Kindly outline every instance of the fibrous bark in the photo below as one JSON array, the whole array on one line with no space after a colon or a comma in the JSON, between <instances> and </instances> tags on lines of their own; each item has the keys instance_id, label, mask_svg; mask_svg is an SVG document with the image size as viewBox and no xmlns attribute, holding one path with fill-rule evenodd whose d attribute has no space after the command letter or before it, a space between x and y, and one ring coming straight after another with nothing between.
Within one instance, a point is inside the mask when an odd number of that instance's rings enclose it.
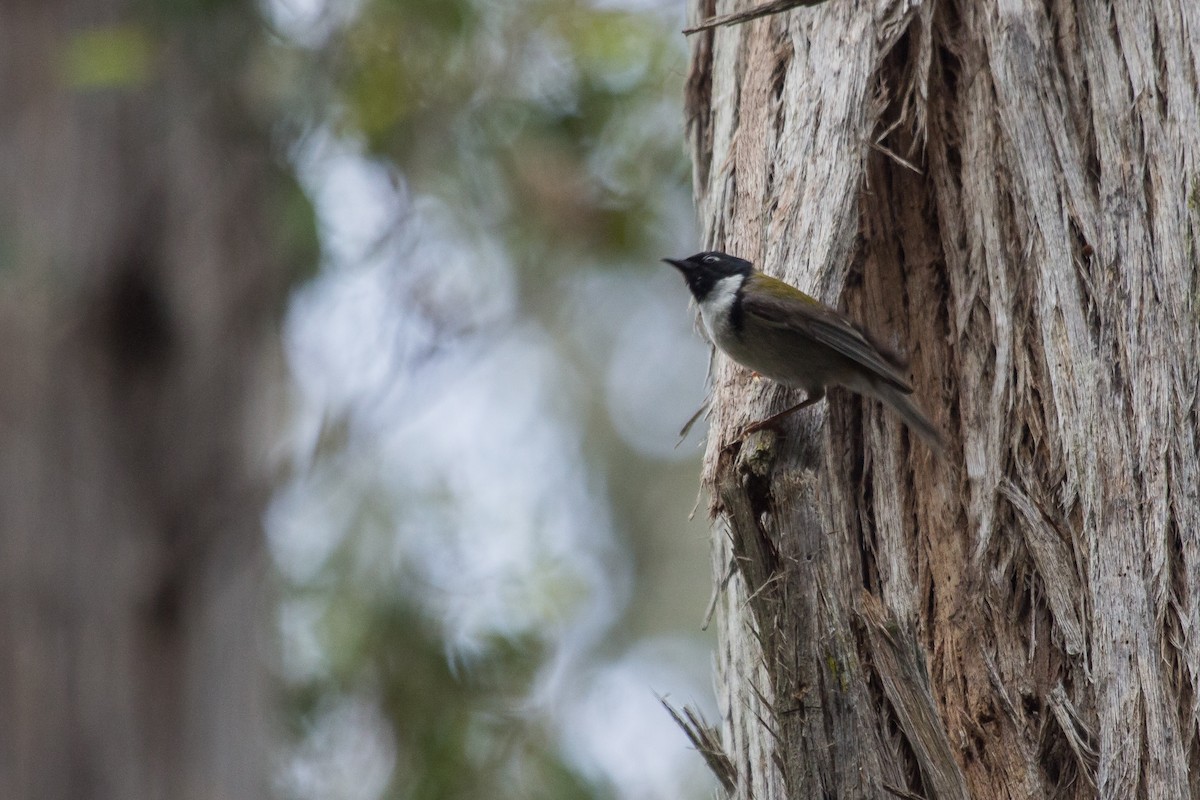
<instances>
[{"instance_id":1,"label":"fibrous bark","mask_svg":"<svg viewBox=\"0 0 1200 800\"><path fill-rule=\"evenodd\" d=\"M836 305L909 354L916 397L954 443L939 461L879 405L841 392L796 418L779 438L766 433L738 442L736 431L796 398L718 357L705 475L715 519L714 572L723 577L736 565L720 606L719 686L724 744L740 797L1180 797L1200 794L1200 480L1197 400L1200 290L1195 243L1200 225L1200 5L1179 0L1143 2L846 0L695 35L687 104L697 202L709 247L732 252ZM748 4L698 1L690 9L694 21L744 10Z\"/></svg>"}]
</instances>

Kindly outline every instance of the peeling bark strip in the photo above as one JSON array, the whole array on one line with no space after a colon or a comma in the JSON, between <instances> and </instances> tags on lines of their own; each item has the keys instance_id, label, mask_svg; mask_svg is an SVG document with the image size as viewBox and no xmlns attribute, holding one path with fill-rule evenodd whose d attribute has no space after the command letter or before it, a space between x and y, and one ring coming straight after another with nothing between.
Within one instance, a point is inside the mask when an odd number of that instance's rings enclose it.
<instances>
[{"instance_id":1,"label":"peeling bark strip","mask_svg":"<svg viewBox=\"0 0 1200 800\"><path fill-rule=\"evenodd\" d=\"M685 734L703 758L710 770L727 792L732 792L736 784L736 776L731 762L722 749L718 733L702 721L699 712L685 705L681 713L668 703L665 698L659 697L660 702Z\"/></svg>"},{"instance_id":2,"label":"peeling bark strip","mask_svg":"<svg viewBox=\"0 0 1200 800\"><path fill-rule=\"evenodd\" d=\"M897 721L920 768L922 783L934 798L968 798L966 785L953 755L931 693L924 657L910 631L902 629L895 619L890 619L879 601L868 592L861 592L860 612L866 628L868 646L873 657L872 671L879 681L890 706L890 712Z\"/></svg>"},{"instance_id":3,"label":"peeling bark strip","mask_svg":"<svg viewBox=\"0 0 1200 800\"><path fill-rule=\"evenodd\" d=\"M701 24L684 30L684 34L688 35L722 26L739 24L770 15L782 13L796 7L817 5L828 0L774 0L751 9L719 16L709 17Z\"/></svg>"},{"instance_id":4,"label":"peeling bark strip","mask_svg":"<svg viewBox=\"0 0 1200 800\"><path fill-rule=\"evenodd\" d=\"M910 355L915 390L958 446L938 464L875 404L843 393L793 419L783 440L766 434L736 443L735 431L796 399L718 356L712 374L715 399L704 478L713 499L715 575L738 571L717 603L722 747L736 775L735 797L1179 798L1200 796L1200 214L1200 4L1187 0L1008 0L999 4L960 0L842 0L695 35L687 107L698 209L709 246L742 256L848 312ZM693 0L690 19L714 21L756 10L753 3Z\"/></svg>"}]
</instances>

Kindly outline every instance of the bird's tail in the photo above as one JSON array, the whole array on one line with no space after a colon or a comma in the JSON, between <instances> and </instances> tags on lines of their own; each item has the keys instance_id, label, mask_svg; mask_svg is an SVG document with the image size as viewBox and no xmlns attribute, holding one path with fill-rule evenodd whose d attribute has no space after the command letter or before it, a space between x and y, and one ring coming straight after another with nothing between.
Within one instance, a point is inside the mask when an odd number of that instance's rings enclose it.
<instances>
[{"instance_id":1,"label":"bird's tail","mask_svg":"<svg viewBox=\"0 0 1200 800\"><path fill-rule=\"evenodd\" d=\"M945 440L943 434L912 401L907 393L884 381L875 381L870 393L888 405L902 417L909 428L921 436L931 448L940 455L945 449Z\"/></svg>"}]
</instances>

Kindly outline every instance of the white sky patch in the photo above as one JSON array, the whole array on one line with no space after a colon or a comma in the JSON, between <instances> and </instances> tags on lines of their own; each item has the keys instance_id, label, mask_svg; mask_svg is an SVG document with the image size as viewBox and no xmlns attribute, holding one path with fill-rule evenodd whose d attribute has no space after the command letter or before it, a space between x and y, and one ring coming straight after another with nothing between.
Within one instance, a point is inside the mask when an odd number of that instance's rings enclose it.
<instances>
[{"instance_id":1,"label":"white sky patch","mask_svg":"<svg viewBox=\"0 0 1200 800\"><path fill-rule=\"evenodd\" d=\"M398 175L381 163L364 157L355 146L336 137L326 129L317 129L308 134L295 150L294 155L298 174L314 204L326 260L334 265L360 265L380 249L406 221L411 204Z\"/></svg>"},{"instance_id":2,"label":"white sky patch","mask_svg":"<svg viewBox=\"0 0 1200 800\"><path fill-rule=\"evenodd\" d=\"M289 598L281 603L276 611L283 650L281 657L281 666L286 679L297 682L313 679L328 670L329 660L320 640L318 630L324 609L322 603L311 598L303 599Z\"/></svg>"},{"instance_id":3,"label":"white sky patch","mask_svg":"<svg viewBox=\"0 0 1200 800\"><path fill-rule=\"evenodd\" d=\"M416 569L450 639L469 649L473 642L497 633L512 634L541 629L549 619L602 630L623 605L615 594L624 562L617 556L608 512L588 473L575 425L561 417L552 389L555 374L565 371L549 341L532 329L508 329L490 339L440 354L436 363L421 371L421 386L392 361L403 347L404 334L419 326L380 309L382 293L373 290L367 273L315 292L316 300L295 305L288 339L296 375L311 410L356 408L353 435L373 440L360 443L376 475L362 479L378 481L400 500L391 558L394 566ZM350 493L339 499L335 488L301 478L278 496L267 519L277 564L293 579L313 575L340 541L358 496ZM388 384L398 379L412 384L410 392L391 391Z\"/></svg>"},{"instance_id":4,"label":"white sky patch","mask_svg":"<svg viewBox=\"0 0 1200 800\"><path fill-rule=\"evenodd\" d=\"M294 376L308 402L314 407L340 413L362 398L378 396L394 378L395 366L399 361L398 342L421 337L419 320L402 318L395 308L388 274L382 269L361 268L322 274L311 284L295 293L285 328L285 340Z\"/></svg>"},{"instance_id":5,"label":"white sky patch","mask_svg":"<svg viewBox=\"0 0 1200 800\"><path fill-rule=\"evenodd\" d=\"M683 4L670 0L589 0L589 6L602 10L637 12L653 12L657 11L681 13Z\"/></svg>"},{"instance_id":6,"label":"white sky patch","mask_svg":"<svg viewBox=\"0 0 1200 800\"><path fill-rule=\"evenodd\" d=\"M694 329L694 311L689 308L687 288L674 269L659 263L656 270L636 269L590 273L573 282L569 289L570 300L566 313L575 345L604 375L605 402L615 430L629 447L649 458L681 460L693 457L704 426L697 424L686 442L679 444L678 431L704 401L708 347Z\"/></svg>"},{"instance_id":7,"label":"white sky patch","mask_svg":"<svg viewBox=\"0 0 1200 800\"><path fill-rule=\"evenodd\" d=\"M510 266L493 255L504 249L454 240L450 212L432 201L410 203L387 171L346 145L318 132L298 150L301 178L314 198L329 267L312 284L296 294L285 328L285 344L300 393L296 462L314 469L280 492L267 518L275 561L292 580L312 579L347 533L362 498L353 488L356 481L379 484L394 501L395 530L388 550L365 552L363 565L385 582L402 570L418 579L411 593L439 619L452 646L468 652L489 636L536 632L580 650L591 647L627 602L631 577L628 556L617 547L602 487L588 469L571 400L563 398L564 378L572 372L553 341L538 326L515 324L515 283ZM306 456L331 418L347 414L362 464L335 464L341 474L330 480Z\"/></svg>"},{"instance_id":8,"label":"white sky patch","mask_svg":"<svg viewBox=\"0 0 1200 800\"><path fill-rule=\"evenodd\" d=\"M697 674L708 675L704 646L644 644L619 661L590 671L587 660L629 601L633 577L628 553L618 545L602 479L591 471L584 443L575 368L544 329L517 316L516 279L503 251L435 202L410 198L392 172L325 134L316 134L296 151L297 168L316 208L326 264L321 276L294 296L284 338L297 387L296 479L276 495L266 519L271 553L283 576L299 584L314 580L331 555L360 522L365 491L383 495L385 528L357 542L356 566L365 578L420 602L443 625L453 657L468 656L489 637L534 633L553 645L556 652L531 700L562 727L573 759L618 789L620 798L698 797L697 758L654 697L654 691L684 698L712 696ZM674 434L703 397L704 350L692 337L684 289L664 265L662 276L627 275L580 299L604 317L580 320L581 327L606 328L603 362L609 364L606 400L620 435L657 456L674 457ZM381 723L357 700L324 715L283 774L295 796L371 796L393 770L395 753ZM310 675L326 662L314 649L314 609L298 605L281 611L285 675ZM315 442L331 419L344 416L351 445L340 459L311 460ZM360 794L334 791L357 771L364 775Z\"/></svg>"},{"instance_id":9,"label":"white sky patch","mask_svg":"<svg viewBox=\"0 0 1200 800\"><path fill-rule=\"evenodd\" d=\"M268 540L276 567L290 581L300 584L313 580L335 548L343 541L351 512L345 504L354 500L323 484L321 472L310 472L298 476L277 491L267 510L265 524Z\"/></svg>"},{"instance_id":10,"label":"white sky patch","mask_svg":"<svg viewBox=\"0 0 1200 800\"><path fill-rule=\"evenodd\" d=\"M664 276L645 283L626 313L626 319L614 347L606 378L606 396L614 426L627 444L650 457L677 460L694 457L695 446L705 425L696 425L687 442L680 444L678 434L681 427L705 401L706 347L693 333L685 297L686 290ZM651 294L646 288L658 290Z\"/></svg>"},{"instance_id":11,"label":"white sky patch","mask_svg":"<svg viewBox=\"0 0 1200 800\"><path fill-rule=\"evenodd\" d=\"M276 32L300 46L315 48L323 44L332 33L355 18L362 5L362 0L260 0L259 4L264 16Z\"/></svg>"},{"instance_id":12,"label":"white sky patch","mask_svg":"<svg viewBox=\"0 0 1200 800\"><path fill-rule=\"evenodd\" d=\"M532 630L556 620L598 629L607 625L622 604L614 593L623 561L617 558L607 508L595 498L575 427L554 411L553 374L562 369L544 337L529 329L514 329L472 353L473 359L449 377L434 401L407 414L405 422L381 433L380 446L392 473L388 478L405 492L444 497L444 516L438 529L397 537L397 545L440 592L441 615L450 635L465 644L496 632L514 633Z\"/></svg>"},{"instance_id":13,"label":"white sky patch","mask_svg":"<svg viewBox=\"0 0 1200 800\"><path fill-rule=\"evenodd\" d=\"M278 778L279 796L307 800L377 800L387 787L395 765L396 746L388 722L383 716L375 699L368 697L348 697L336 702L319 714L314 724L306 733L297 751L287 758L284 768Z\"/></svg>"},{"instance_id":14,"label":"white sky patch","mask_svg":"<svg viewBox=\"0 0 1200 800\"><path fill-rule=\"evenodd\" d=\"M579 680L578 693L572 703L562 709L566 749L589 775L611 785L619 800L664 800L711 795L714 783L699 755L658 700L661 695L677 708L685 704L697 707L706 718L715 718L715 705L707 685L711 652L694 641L664 638L645 641L619 659L599 667Z\"/></svg>"}]
</instances>

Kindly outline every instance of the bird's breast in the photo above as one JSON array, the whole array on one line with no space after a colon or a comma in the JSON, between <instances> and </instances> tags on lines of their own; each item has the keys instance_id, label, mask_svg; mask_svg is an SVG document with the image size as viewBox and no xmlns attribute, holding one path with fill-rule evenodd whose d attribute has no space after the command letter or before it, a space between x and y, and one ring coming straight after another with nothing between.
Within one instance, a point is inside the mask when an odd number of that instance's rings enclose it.
<instances>
[{"instance_id":1,"label":"bird's breast","mask_svg":"<svg viewBox=\"0 0 1200 800\"><path fill-rule=\"evenodd\" d=\"M740 315L738 293L744 280L743 276L735 275L718 280L700 304L702 322L711 341L723 350L736 339L738 332L737 322Z\"/></svg>"},{"instance_id":2,"label":"bird's breast","mask_svg":"<svg viewBox=\"0 0 1200 800\"><path fill-rule=\"evenodd\" d=\"M734 361L766 378L781 384L811 391L833 383L843 383L852 371L850 361L828 348L790 330L756 323L752 318L746 319L744 325L736 329L729 323L727 317L714 317L711 324L705 319L705 326L713 343Z\"/></svg>"}]
</instances>

